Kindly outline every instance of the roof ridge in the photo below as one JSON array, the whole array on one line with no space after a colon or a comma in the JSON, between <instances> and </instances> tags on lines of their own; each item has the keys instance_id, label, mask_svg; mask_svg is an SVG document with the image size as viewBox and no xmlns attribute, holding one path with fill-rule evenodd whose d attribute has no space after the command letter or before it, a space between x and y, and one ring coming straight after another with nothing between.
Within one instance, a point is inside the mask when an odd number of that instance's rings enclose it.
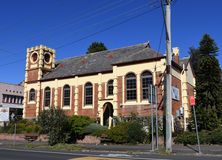
<instances>
[{"instance_id":1,"label":"roof ridge","mask_svg":"<svg viewBox=\"0 0 222 160\"><path fill-rule=\"evenodd\" d=\"M11 83L4 82L0 82L0 84L15 85L16 86L21 86L23 85Z\"/></svg>"},{"instance_id":2,"label":"roof ridge","mask_svg":"<svg viewBox=\"0 0 222 160\"><path fill-rule=\"evenodd\" d=\"M115 48L107 50L101 51L90 53L83 55L70 57L55 61L57 62L66 60L70 59L81 58L90 57L88 56L94 55L99 53L99 54L107 52L107 53L110 52L117 50L122 49L133 47L143 45L148 45L149 43L150 42L146 42L142 43L131 45L118 48Z\"/></svg>"}]
</instances>

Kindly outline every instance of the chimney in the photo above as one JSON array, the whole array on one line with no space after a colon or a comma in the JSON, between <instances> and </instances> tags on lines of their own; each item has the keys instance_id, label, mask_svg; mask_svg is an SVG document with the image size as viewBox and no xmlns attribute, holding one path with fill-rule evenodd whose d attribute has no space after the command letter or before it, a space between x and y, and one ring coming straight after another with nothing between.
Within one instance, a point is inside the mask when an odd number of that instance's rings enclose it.
<instances>
[{"instance_id":1,"label":"chimney","mask_svg":"<svg viewBox=\"0 0 222 160\"><path fill-rule=\"evenodd\" d=\"M178 64L179 64L179 48L178 47L174 47L173 49L172 47L173 57L173 61Z\"/></svg>"}]
</instances>

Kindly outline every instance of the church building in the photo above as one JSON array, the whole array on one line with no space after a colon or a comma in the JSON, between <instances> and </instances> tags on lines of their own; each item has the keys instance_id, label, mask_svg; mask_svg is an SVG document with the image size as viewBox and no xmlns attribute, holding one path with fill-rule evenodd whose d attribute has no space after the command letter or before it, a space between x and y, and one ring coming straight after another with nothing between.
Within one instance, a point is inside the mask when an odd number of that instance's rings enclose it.
<instances>
[{"instance_id":1,"label":"church building","mask_svg":"<svg viewBox=\"0 0 222 160\"><path fill-rule=\"evenodd\" d=\"M111 50L103 51L55 61L56 54L55 50L42 45L27 49L24 91L24 107L23 114L24 118L31 119L36 118L40 112L51 107L63 109L68 116L77 115L85 115L97 119L101 125L106 125L110 118L115 117L128 117L133 113L140 117L144 117L150 115L149 88L151 84L156 86L157 90L157 100L158 114L162 117L164 109L164 79L166 68L166 56L159 53L152 49L149 44L145 43ZM188 119L190 107L188 99L194 94L195 79L188 58L179 59L179 48L173 48L172 74L172 118L183 117L185 129Z\"/></svg>"}]
</instances>

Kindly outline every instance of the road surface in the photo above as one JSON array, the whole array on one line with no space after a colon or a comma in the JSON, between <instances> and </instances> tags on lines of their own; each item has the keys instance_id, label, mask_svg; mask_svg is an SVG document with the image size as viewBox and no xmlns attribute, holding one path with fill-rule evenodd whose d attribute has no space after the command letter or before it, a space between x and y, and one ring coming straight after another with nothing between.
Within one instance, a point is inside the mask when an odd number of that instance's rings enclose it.
<instances>
[{"instance_id":1,"label":"road surface","mask_svg":"<svg viewBox=\"0 0 222 160\"><path fill-rule=\"evenodd\" d=\"M94 151L88 152L62 152L44 151L30 150L14 149L0 148L0 159L3 160L118 160L123 159L148 160L185 160L189 159L196 160L221 160L222 158L221 156L210 156L202 155L204 156L192 155L161 155L149 153L139 154L129 155L131 154L125 154L114 152L113 153L109 152L98 152L100 151L92 152Z\"/></svg>"}]
</instances>

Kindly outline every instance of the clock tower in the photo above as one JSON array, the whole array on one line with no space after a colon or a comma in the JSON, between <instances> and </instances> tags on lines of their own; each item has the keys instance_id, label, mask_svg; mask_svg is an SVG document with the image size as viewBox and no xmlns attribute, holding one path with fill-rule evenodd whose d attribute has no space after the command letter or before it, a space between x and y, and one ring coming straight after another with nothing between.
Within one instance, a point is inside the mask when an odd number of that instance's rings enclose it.
<instances>
[{"instance_id":1,"label":"clock tower","mask_svg":"<svg viewBox=\"0 0 222 160\"><path fill-rule=\"evenodd\" d=\"M25 82L27 83L31 82L31 83L39 81L42 77L46 73L51 71L51 69L55 68L55 50L52 49L42 45L41 45L39 46L38 46L30 48L27 49L26 63L26 67Z\"/></svg>"}]
</instances>

